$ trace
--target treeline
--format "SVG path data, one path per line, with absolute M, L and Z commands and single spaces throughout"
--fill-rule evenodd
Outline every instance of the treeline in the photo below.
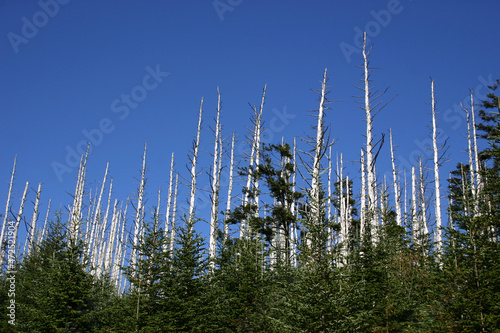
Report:
M 43 227 L 36 229 L 40 191 L 38 187 L 33 215 L 22 250 L 17 238 L 26 199 L 27 183 L 19 212 L 12 214 L 9 192 L 0 239 L 3 268 L 0 281 L 1 331 L 6 332 L 312 332 L 496 332 L 500 330 L 500 112 L 497 79 L 477 113 L 471 96 L 471 110 L 467 109 L 468 161 L 459 164 L 449 176 L 447 191 L 441 191 L 440 170 L 443 147 L 437 146 L 434 84 L 431 80 L 432 137 L 433 141 L 432 181 L 428 182 L 422 161 L 412 169 L 407 182 L 397 169 L 390 135 L 393 180 L 390 186 L 378 179 L 375 165 L 381 145 L 374 139 L 372 117 L 382 107 L 370 86 L 369 53 L 364 45 L 363 109 L 366 114 L 366 143 L 360 155 L 360 183 L 356 184 L 344 169 L 342 158 L 333 167 L 329 130 L 324 118 L 328 108 L 328 90 L 326 69 L 321 85 L 313 135 L 303 140 L 308 147 L 301 150 L 296 143 L 267 144 L 262 141 L 265 87 L 260 107 L 254 106 L 247 165 L 236 170 L 234 153 L 235 137 L 229 142 L 222 137 L 219 94 L 214 130 L 213 164 L 210 169 L 210 215 L 205 217 L 196 215 L 197 180 L 203 105 L 201 100 L 197 132 L 190 155 L 187 183 L 189 190 L 187 209 L 177 209 L 179 174 L 175 172 L 173 153 L 165 214 L 160 212 L 161 193 L 156 207 L 145 206 L 146 170 L 146 149 L 137 194 L 131 204 L 132 214 L 111 198 L 112 180 L 106 206 L 104 196 L 108 168 L 101 185 L 92 196 L 87 193 L 85 177 L 87 156 L 82 156 L 73 203 L 67 214 L 58 213 L 51 221 L 47 212 Z M 226 206 L 221 208 L 221 171 L 225 153 L 229 156 L 229 180 Z M 233 174 L 243 183 L 240 200 L 233 200 Z M 196 229 L 204 221 L 211 226 L 206 239 Z M 447 219 L 441 216 L 441 200 L 448 200 Z M 485 148 L 480 151 L 478 141 L 482 141 Z

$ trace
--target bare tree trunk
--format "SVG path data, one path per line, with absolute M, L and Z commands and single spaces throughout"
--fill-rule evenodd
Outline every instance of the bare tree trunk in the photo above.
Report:
M 390 142 L 391 158 L 392 166 L 393 182 L 394 194 L 394 198 L 396 213 L 396 221 L 398 226 L 402 226 L 401 211 L 400 193 L 399 190 L 397 172 L 395 164 L 394 151 L 393 147 L 392 130 L 390 130 Z
M 70 240 L 76 241 L 78 239 L 81 221 L 81 212 L 83 201 L 84 190 L 86 169 L 86 165 L 89 149 L 89 145 L 87 145 L 86 155 L 82 156 L 78 173 L 76 189 L 75 190 L 74 200 L 71 212 L 70 219 L 70 229 L 69 227 L 70 235 Z
M 412 167 L 411 174 L 412 179 L 411 177 L 412 199 L 411 197 L 412 205 L 412 232 L 414 244 L 418 244 L 419 228 L 417 209 L 416 187 L 415 167 Z
M 262 116 L 263 108 L 265 100 L 265 96 L 267 88 L 267 83 L 264 87 L 262 97 L 260 109 L 258 112 L 256 106 L 253 107 L 254 111 L 254 125 L 251 151 L 250 156 L 249 167 L 249 171 L 247 177 L 246 187 L 247 191 L 244 195 L 242 204 L 245 205 L 249 204 L 250 195 L 250 191 L 254 192 L 254 203 L 257 207 L 256 213 L 258 217 L 259 197 L 258 193 L 259 187 L 259 181 L 252 176 L 252 171 L 257 170 L 258 166 L 260 162 L 260 142 L 261 138 Z M 248 229 L 247 221 L 243 220 L 240 227 L 240 237 L 244 237 Z
M 139 187 L 138 192 L 138 197 L 136 209 L 136 216 L 134 222 L 134 233 L 133 244 L 134 248 L 132 250 L 132 268 L 136 267 L 137 259 L 137 252 L 136 248 L 138 244 L 138 240 L 139 234 L 142 228 L 143 199 L 145 187 L 146 180 L 145 176 L 146 168 L 146 155 L 147 145 L 145 145 L 144 153 L 143 157 L 142 166 L 141 178 Z
M 14 240 L 15 248 L 17 248 L 18 244 L 17 240 L 18 238 L 18 232 L 19 226 L 21 221 L 25 203 L 27 195 L 29 184 L 29 182 L 26 182 L 25 188 L 23 194 L 18 214 L 17 214 L 14 232 Z
M 112 187 L 113 180 L 111 178 L 106 209 L 105 214 L 102 220 L 99 239 L 98 237 L 96 256 L 96 264 L 97 269 L 96 271 L 98 277 L 103 273 L 103 269 L 105 264 L 105 252 L 107 243 L 105 236 L 111 203 Z
M 191 178 L 190 201 L 188 217 L 188 227 L 190 231 L 194 223 L 194 211 L 195 207 L 196 187 L 196 180 L 198 175 L 196 171 L 198 155 L 200 140 L 202 117 L 203 97 L 201 100 L 199 112 L 199 117 L 197 129 L 197 133 L 196 140 L 193 146 L 192 157 L 192 164 L 190 174 Z
M 365 233 L 366 217 L 366 184 L 365 161 L 365 155 L 363 149 L 361 149 L 361 158 L 360 162 L 361 166 L 361 183 L 360 206 L 360 224 L 359 237 L 360 243 L 363 239 L 363 237 Z
M 35 233 L 36 222 L 37 222 L 39 214 L 39 207 L 41 191 L 41 183 L 39 183 L 37 191 L 33 214 L 30 227 L 29 234 L 29 243 L 27 252 L 28 256 L 31 253 L 34 241 Z
M 324 136 L 325 132 L 324 127 L 324 115 L 327 99 L 326 101 L 327 87 L 327 69 L 325 69 L 322 84 L 320 95 L 320 100 L 317 119 L 316 136 L 312 168 L 311 189 L 311 195 L 312 201 L 311 209 L 312 223 L 316 225 L 320 223 L 321 204 L 320 191 L 320 181 L 321 163 L 321 159 L 324 154 Z
M 479 174 L 480 168 L 477 140 L 476 127 L 475 117 L 474 102 L 473 92 L 472 89 L 470 93 L 471 99 L 471 104 L 472 124 L 473 134 L 474 158 L 475 162 L 476 180 L 477 182 L 476 187 L 477 187 L 480 192 L 483 188 L 482 183 L 482 177 L 480 173 Z
M 436 117 L 435 104 L 436 106 L 434 91 L 434 82 L 435 81 L 431 80 L 432 107 L 432 121 L 433 129 L 432 136 L 433 146 L 434 168 L 435 192 L 435 207 L 436 229 L 436 237 L 435 241 L 436 245 L 436 250 L 439 256 L 442 251 L 442 226 L 441 203 L 440 187 L 439 166 L 439 149 L 437 143 L 437 132 Z
M 176 223 L 177 202 L 178 180 L 178 174 L 176 173 L 175 185 L 174 194 L 173 210 L 172 214 L 171 227 L 170 247 L 170 251 L 173 252 L 175 241 L 176 229 L 175 231 Z
M 332 191 L 331 187 L 332 187 L 331 181 L 332 177 L 332 150 L 330 145 L 329 149 L 328 160 L 328 183 L 327 187 L 328 187 L 327 209 L 327 215 L 328 221 L 331 221 L 332 217 Z M 333 233 L 334 231 L 332 227 L 328 227 L 328 249 L 327 247 L 328 252 L 334 251 L 333 250 L 334 246 L 333 239 Z
M 293 267 L 297 267 L 297 226 L 294 222 L 291 229 L 291 244 L 292 242 L 290 258 L 292 258 L 291 262 Z M 296 160 L 296 139 L 294 136 L 293 149 L 293 157 L 294 165 L 293 163 L 292 191 L 295 192 L 296 186 L 297 163 Z M 291 209 L 293 216 L 297 216 L 298 212 L 297 205 L 294 199 L 292 203 Z
M 234 158 L 234 149 L 235 139 L 235 135 L 234 131 L 232 135 L 231 148 L 230 158 L 229 177 L 228 192 L 227 196 L 226 213 L 224 220 L 224 243 L 225 243 L 228 237 L 229 231 L 229 226 L 227 222 L 227 219 L 231 210 L 232 193 L 233 185 L 233 180 Z
M 174 153 L 172 152 L 170 169 L 169 180 L 169 185 L 167 203 L 167 207 L 165 217 L 165 225 L 164 236 L 166 240 L 167 238 L 169 233 L 170 225 L 170 214 L 172 198 L 173 194 L 172 190 L 173 182 L 174 157 Z M 168 247 L 165 243 L 164 250 L 165 251 L 166 251 Z
M 13 167 L 10 180 L 6 206 L 4 215 L 3 220 L 2 228 L 0 236 L 0 267 L 2 267 L 5 253 L 3 243 L 4 245 L 4 239 L 5 229 L 8 222 L 8 217 L 9 213 L 11 196 L 14 178 L 16 166 L 17 154 L 14 159 Z
M 111 227 L 108 239 L 109 239 L 104 262 L 104 271 L 107 273 L 111 273 L 113 254 L 114 252 L 116 255 L 115 248 L 115 240 L 119 222 L 119 218 L 120 212 L 118 209 L 118 201 L 116 198 L 113 206 L 113 210 L 111 223 Z
M 368 57 L 370 50 L 366 51 L 366 33 L 364 33 L 363 47 L 364 73 L 364 108 L 366 116 L 366 163 L 367 179 L 368 205 L 367 213 L 372 235 L 373 237 L 377 226 L 376 213 L 375 183 L 373 153 L 373 140 L 372 131 L 373 127 L 372 116 L 372 111 L 370 103 L 370 98 L 371 96 L 369 83 L 370 81 L 370 76 L 368 64 Z
M 420 198 L 421 222 L 420 231 L 421 235 L 428 235 L 427 216 L 427 208 L 425 192 L 426 189 L 424 173 L 422 164 L 422 160 L 420 158 L 419 163 L 419 167 L 420 183 L 419 181 L 420 189 Z
M 42 230 L 37 241 L 37 245 L 40 245 L 43 241 L 45 236 L 47 223 L 50 211 L 51 201 L 51 199 L 49 199 L 48 205 L 45 218 L 44 221 L 43 229 Z

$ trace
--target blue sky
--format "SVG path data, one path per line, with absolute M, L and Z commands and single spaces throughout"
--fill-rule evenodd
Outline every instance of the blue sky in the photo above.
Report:
M 148 143 L 148 206 L 155 205 L 158 186 L 166 193 L 171 153 L 176 154 L 176 169 L 186 178 L 187 154 L 196 133 L 196 121 L 200 100 L 203 96 L 205 115 L 202 137 L 201 165 L 208 171 L 213 138 L 209 128 L 213 123 L 219 86 L 222 96 L 223 136 L 230 136 L 234 130 L 240 143 L 244 140 L 252 111 L 248 103 L 259 104 L 262 88 L 268 84 L 264 118 L 270 130 L 268 139 L 276 143 L 283 136 L 288 142 L 311 131 L 314 120 L 306 112 L 316 108 L 317 97 L 311 89 L 319 89 L 324 68 L 328 68 L 331 105 L 327 119 L 335 139 L 334 154 L 342 153 L 346 161 L 356 161 L 364 141 L 364 115 L 357 105 L 358 85 L 361 78 L 361 54 L 350 51 L 359 50 L 360 32 L 367 29 L 372 43 L 373 84 L 381 91 L 389 89 L 383 100 L 395 98 L 374 120 L 375 132 L 378 138 L 392 126 L 398 166 L 406 170 L 417 155 L 429 153 L 422 146 L 430 136 L 430 76 L 435 79 L 440 129 L 449 139 L 449 161 L 442 169 L 442 180 L 458 161 L 466 161 L 465 117 L 457 105 L 468 98 L 469 89 L 476 89 L 478 97 L 484 97 L 487 85 L 500 76 L 498 65 L 498 21 L 495 14 L 500 8 L 498 1 L 464 1 L 442 2 L 418 0 L 360 1 L 287 1 L 279 2 L 242 0 L 196 1 L 93 1 L 59 0 L 25 1 L 3 0 L 0 4 L 0 102 L 2 117 L 0 128 L 0 206 L 4 207 L 14 155 L 18 160 L 12 207 L 17 211 L 26 180 L 34 190 L 41 181 L 43 185 L 41 212 L 46 209 L 48 199 L 52 198 L 54 207 L 70 204 L 78 169 L 67 161 L 68 151 L 75 150 L 93 132 L 94 145 L 88 163 L 88 189 L 94 191 L 103 177 L 106 162 L 110 162 L 109 175 L 114 179 L 113 198 L 124 200 L 136 191 L 144 144 Z M 381 173 L 388 171 L 388 145 L 379 156 Z M 359 167 L 355 162 L 346 162 L 347 172 L 357 180 Z M 25 215 L 30 216 L 35 195 L 31 190 Z M 208 176 L 204 172 L 199 179 L 201 186 L 208 183 Z M 66 172 L 55 172 L 54 165 L 63 166 Z

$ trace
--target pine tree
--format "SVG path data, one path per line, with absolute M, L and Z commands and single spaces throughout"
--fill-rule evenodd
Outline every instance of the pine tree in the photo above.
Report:
M 96 282 L 93 277 L 86 269 L 89 263 L 87 258 L 84 254 L 84 245 L 82 241 L 73 239 L 69 240 L 68 234 L 58 219 L 51 227 L 47 237 L 39 247 L 34 247 L 33 251 L 23 262 L 16 276 L 18 292 L 16 299 L 18 303 L 17 324 L 18 331 L 27 332 L 66 332 L 89 331 L 93 328 L 94 324 L 96 306 L 99 302 L 100 293 L 96 293 Z

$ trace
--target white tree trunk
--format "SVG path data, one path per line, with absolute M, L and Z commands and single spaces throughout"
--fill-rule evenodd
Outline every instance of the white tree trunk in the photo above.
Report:
M 435 240 L 437 253 L 440 254 L 442 250 L 442 231 L 441 198 L 440 191 L 439 162 L 439 150 L 437 144 L 437 134 L 436 115 L 435 104 L 436 106 L 434 91 L 434 82 L 435 81 L 431 80 L 432 108 L 432 121 L 433 129 L 432 136 L 433 146 L 434 168 L 435 190 L 435 207 L 436 229 L 436 238 Z
M 41 183 L 39 183 L 36 195 L 36 197 L 33 214 L 29 231 L 29 243 L 27 252 L 28 256 L 31 253 L 34 242 L 35 232 L 36 223 L 38 219 L 39 213 L 39 207 L 41 191 Z
M 198 153 L 200 142 L 200 138 L 202 121 L 202 117 L 203 97 L 201 100 L 199 112 L 199 118 L 198 123 L 196 140 L 193 147 L 192 156 L 192 163 L 190 175 L 191 177 L 191 182 L 190 201 L 188 217 L 188 228 L 191 229 L 194 223 L 195 198 L 196 196 L 196 180 L 198 175 L 196 170 L 197 164 Z
M 81 211 L 83 203 L 83 199 L 85 182 L 86 169 L 86 165 L 89 149 L 89 145 L 87 145 L 86 153 L 81 159 L 78 174 L 73 204 L 70 217 L 70 224 L 69 228 L 70 234 L 70 240 L 77 240 L 79 236 L 80 225 L 82 216 L 81 215 Z
M 44 224 L 38 239 L 37 241 L 37 245 L 40 245 L 43 241 L 45 236 L 47 223 L 50 211 L 51 201 L 51 199 L 49 199 L 48 205 L 45 218 L 44 220 Z
M 476 187 L 477 187 L 480 192 L 483 188 L 482 183 L 482 178 L 480 173 L 479 172 L 481 168 L 480 167 L 477 141 L 476 126 L 475 118 L 474 101 L 473 93 L 472 89 L 470 93 L 471 99 L 471 105 L 472 123 L 473 135 L 474 157 L 475 162 L 476 180 L 477 182 Z
M 366 183 L 365 160 L 365 155 L 363 149 L 361 149 L 361 158 L 360 162 L 361 166 L 361 183 L 360 206 L 360 225 L 359 238 L 362 242 L 365 231 L 366 217 Z
M 421 226 L 420 232 L 424 235 L 428 235 L 427 216 L 427 208 L 425 192 L 426 188 L 424 173 L 422 162 L 421 158 L 419 161 L 420 186 L 420 194 Z
M 392 134 L 392 130 L 390 128 L 390 144 L 391 158 L 392 168 L 393 180 L 394 198 L 396 213 L 396 221 L 398 226 L 402 226 L 401 211 L 400 193 L 399 190 L 397 172 L 395 162 L 393 144 Z
M 369 83 L 370 81 L 370 76 L 368 64 L 368 59 L 369 51 L 366 50 L 366 33 L 364 33 L 363 48 L 362 52 L 364 63 L 364 108 L 366 116 L 366 163 L 367 179 L 368 205 L 366 214 L 370 224 L 372 236 L 374 237 L 377 225 L 376 213 L 375 182 L 374 170 L 373 153 L 373 140 L 372 131 L 373 127 L 372 118 L 372 111 L 370 103 L 370 98 L 371 96 Z
M 227 222 L 227 219 L 231 210 L 232 193 L 233 185 L 233 180 L 234 158 L 234 149 L 235 139 L 235 135 L 234 131 L 232 135 L 231 148 L 230 159 L 229 176 L 229 180 L 227 198 L 226 209 L 226 213 L 224 221 L 224 242 L 227 240 L 229 232 L 229 226 Z
M 107 228 L 107 224 L 111 203 L 112 187 L 113 181 L 111 178 L 106 210 L 101 225 L 100 234 L 98 239 L 97 246 L 96 256 L 97 276 L 99 276 L 103 273 L 103 269 L 105 269 L 105 260 L 106 246 L 109 242 L 106 242 L 105 233 Z
M 176 173 L 175 185 L 174 194 L 173 210 L 172 214 L 171 227 L 170 249 L 172 253 L 174 248 L 175 243 L 175 239 L 176 229 L 175 231 L 176 223 L 177 202 L 178 180 L 178 174 Z
M 417 244 L 418 242 L 419 231 L 419 227 L 417 209 L 416 185 L 415 167 L 412 167 L 411 173 L 411 177 L 412 199 L 411 197 L 412 205 L 412 220 L 412 231 L 414 243 Z
M 107 273 L 111 273 L 112 262 L 113 258 L 113 253 L 115 253 L 115 241 L 119 220 L 120 211 L 118 209 L 118 201 L 116 198 L 113 206 L 113 210 L 111 222 L 111 227 L 110 232 L 108 238 L 108 243 L 104 263 L 104 271 Z
M 143 157 L 142 166 L 141 178 L 139 187 L 138 192 L 138 198 L 136 208 L 136 214 L 134 222 L 134 232 L 133 245 L 134 247 L 132 251 L 132 268 L 135 268 L 137 261 L 137 252 L 136 248 L 138 244 L 138 239 L 142 226 L 143 199 L 146 181 L 145 177 L 146 167 L 146 154 L 147 146 L 145 145 L 144 153 Z
M 18 214 L 17 214 L 14 232 L 14 241 L 15 247 L 17 250 L 18 242 L 17 243 L 18 236 L 18 231 L 20 223 L 22 219 L 22 216 L 26 199 L 29 185 L 29 182 L 26 182 L 25 188 L 23 194 Z
M 169 185 L 167 203 L 167 207 L 165 217 L 165 223 L 164 236 L 165 240 L 166 240 L 169 234 L 170 224 L 170 215 L 171 205 L 173 194 L 172 190 L 173 182 L 174 157 L 174 153 L 172 152 L 170 169 L 169 180 Z M 168 248 L 168 247 L 165 243 L 164 250 L 165 252 Z
M 320 95 L 319 109 L 318 109 L 316 133 L 316 139 L 314 143 L 314 152 L 311 176 L 311 187 L 310 191 L 312 200 L 311 205 L 311 222 L 317 226 L 320 222 L 321 205 L 320 194 L 320 183 L 321 159 L 323 155 L 324 143 L 324 136 L 325 132 L 324 127 L 324 114 L 327 102 L 326 98 L 327 92 L 327 69 L 325 68 Z
M 260 162 L 260 147 L 262 120 L 262 115 L 267 85 L 267 83 L 264 87 L 262 96 L 261 105 L 259 113 L 254 105 L 254 118 L 255 116 L 251 151 L 249 165 L 249 172 L 247 176 L 246 189 L 249 191 L 253 190 L 256 194 L 254 201 L 254 203 L 257 207 L 257 214 L 258 216 L 259 197 L 257 193 L 259 188 L 258 180 L 255 180 L 251 173 L 251 171 L 257 170 L 258 166 Z M 247 221 L 245 220 L 241 222 L 240 231 L 240 237 L 244 236 L 248 230 Z M 244 194 L 242 204 L 246 206 L 249 202 L 249 194 L 248 192 Z
M 217 89 L 218 98 L 217 107 L 216 122 L 214 146 L 212 178 L 211 179 L 212 183 L 211 204 L 210 226 L 209 247 L 209 258 L 214 260 L 216 253 L 218 222 L 219 193 L 220 186 L 219 183 L 220 178 L 219 155 L 219 143 L 221 132 L 220 119 L 221 101 L 221 97 L 219 89 Z M 212 263 L 212 268 L 214 267 L 214 263 Z

